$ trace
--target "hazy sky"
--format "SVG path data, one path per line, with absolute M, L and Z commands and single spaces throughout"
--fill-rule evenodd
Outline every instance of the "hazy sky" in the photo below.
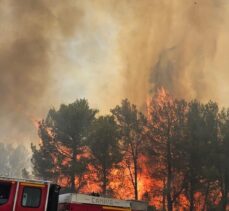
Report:
M 38 139 L 33 123 L 34 120 L 44 118 L 49 108 L 53 106 L 58 107 L 60 103 L 71 103 L 77 98 L 87 98 L 91 105 L 99 109 L 104 113 L 120 102 L 122 98 L 128 97 L 132 102 L 140 106 L 144 103 L 147 96 L 153 93 L 157 86 L 164 86 L 176 97 L 189 99 L 196 98 L 204 101 L 212 99 L 225 106 L 229 106 L 229 58 L 229 4 L 228 0 L 118 0 L 67 0 L 63 1 L 45 0 L 0 0 L 0 95 L 1 99 L 0 110 L 0 140 L 21 143 L 29 143 Z

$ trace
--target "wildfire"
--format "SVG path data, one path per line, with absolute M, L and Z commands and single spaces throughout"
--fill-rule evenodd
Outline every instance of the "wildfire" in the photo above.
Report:
M 160 209 L 162 202 L 162 194 L 164 186 L 164 182 L 161 180 L 152 178 L 152 167 L 148 167 L 148 159 L 145 155 L 141 155 L 138 161 L 139 165 L 139 172 L 137 180 L 138 184 L 138 189 L 139 199 L 148 201 L 152 205 Z M 133 185 L 130 179 L 130 169 L 128 169 L 126 165 L 125 160 L 124 160 L 118 164 L 119 168 L 115 167 L 110 171 L 108 189 L 111 190 L 111 193 L 108 191 L 107 195 L 112 194 L 115 198 L 125 199 L 134 199 L 134 190 Z M 101 192 L 101 184 L 98 180 L 98 176 L 95 168 L 92 164 L 88 164 L 87 169 L 87 173 L 85 173 L 81 179 L 84 181 L 83 186 L 78 190 L 82 193 Z M 164 88 L 160 88 L 158 92 L 156 97 L 152 98 L 147 97 L 147 117 L 150 122 L 150 115 L 154 99 L 158 102 L 156 103 L 160 105 L 164 102 L 172 103 L 172 99 Z M 66 187 L 68 186 L 70 181 L 68 177 L 62 175 L 58 181 L 61 186 Z M 83 157 L 88 158 L 91 156 L 89 150 L 85 149 L 83 154 L 77 155 L 76 159 L 79 160 Z M 66 148 L 61 147 L 59 150 L 63 153 L 70 153 L 70 151 Z M 81 181 L 80 181 L 79 177 L 75 177 L 75 183 L 77 187 Z M 68 165 L 69 161 L 68 159 L 62 162 L 62 165 Z M 184 196 L 180 201 L 185 201 Z
M 167 90 L 161 87 L 156 90 L 154 97 L 148 97 L 146 102 L 147 108 L 147 118 L 149 125 L 153 120 L 153 127 L 161 131 L 163 127 L 167 126 L 167 119 L 164 115 L 168 115 L 170 121 L 174 121 L 176 117 L 172 109 L 170 108 L 174 108 L 174 101 L 173 97 L 169 94 Z M 155 164 L 151 169 L 151 173 L 145 165 L 143 169 L 147 169 L 145 173 L 144 171 L 144 175 L 149 175 L 149 180 L 143 180 L 145 183 L 143 187 L 151 187 L 150 191 L 145 188 L 147 192 L 151 193 L 149 201 L 151 204 L 158 208 L 162 208 L 164 202 L 166 204 L 166 196 L 165 192 L 166 188 L 166 178 L 165 176 L 158 179 L 152 178 L 152 172 L 157 172 L 158 170 L 162 171 L 166 169 L 162 161 L 159 166 Z M 181 193 L 177 203 L 180 204 L 178 210 L 183 210 L 188 207 L 188 199 Z M 159 145 L 164 142 L 163 137 L 159 136 L 154 136 L 154 138 Z M 153 117 L 154 111 L 161 113 L 162 115 L 158 115 L 155 120 Z M 168 108 L 166 114 L 162 111 L 166 108 Z M 147 163 L 146 161 L 141 163 Z
M 149 202 L 149 204 L 154 206 L 159 209 L 161 209 L 163 205 L 166 205 L 166 198 L 165 194 L 166 188 L 166 176 L 158 177 L 153 174 L 159 169 L 163 169 L 166 167 L 161 164 L 154 164 L 153 166 L 149 166 L 149 159 L 146 155 L 140 154 L 140 156 L 138 159 L 138 174 L 137 178 L 138 188 L 138 196 L 139 200 L 145 200 Z M 122 199 L 134 199 L 134 191 L 133 182 L 131 179 L 131 170 L 133 174 L 133 166 L 131 163 L 128 167 L 125 158 L 121 162 L 110 170 L 109 175 L 107 187 L 107 195 Z M 88 164 L 86 173 L 80 176 L 75 176 L 75 184 L 79 192 L 84 193 L 90 193 L 95 192 L 100 193 L 102 192 L 101 183 L 99 179 L 98 172 L 96 168 L 93 164 Z M 152 120 L 151 115 L 156 106 L 158 107 L 155 109 L 161 109 L 164 105 L 168 106 L 172 106 L 174 104 L 174 100 L 164 88 L 159 88 L 154 97 L 147 97 L 147 119 L 149 124 Z M 189 205 L 187 197 L 181 193 L 177 200 L 176 199 L 180 211 L 185 210 Z M 70 183 L 70 178 L 64 174 L 59 177 L 58 181 L 60 185 L 64 187 L 68 187 Z M 82 151 L 83 153 L 77 155 L 75 159 L 79 160 L 85 158 L 90 158 L 91 156 L 90 150 L 86 147 Z M 62 153 L 71 155 L 73 153 L 68 148 L 61 146 L 57 146 L 58 150 Z M 62 161 L 62 165 L 68 166 L 71 161 L 68 157 Z M 203 202 L 203 196 L 197 194 L 195 199 L 200 199 L 200 202 Z M 156 122 L 156 126 L 161 122 L 165 121 L 164 119 L 160 119 Z M 52 137 L 52 130 L 46 132 Z M 157 142 L 163 141 L 159 137 Z M 173 118 L 173 113 L 171 113 L 171 118 Z M 202 207 L 201 203 L 199 207 Z

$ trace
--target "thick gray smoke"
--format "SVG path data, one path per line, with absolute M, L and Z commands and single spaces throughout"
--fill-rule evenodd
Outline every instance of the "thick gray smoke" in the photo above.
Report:
M 56 2 L 41 0 L 22 0 L 18 1 L 14 0 L 0 0 L 0 75 L 0 97 L 1 101 L 0 108 L 0 128 L 1 140 L 5 137 L 18 140 L 13 141 L 24 141 L 19 139 L 27 139 L 30 137 L 25 137 L 26 131 L 31 131 L 33 128 L 32 120 L 39 116 L 48 98 L 47 91 L 52 85 L 50 79 L 52 68 L 50 64 L 56 60 L 53 50 L 57 38 L 61 39 L 70 36 L 73 32 L 80 16 L 82 15 L 75 5 L 73 5 L 73 1 L 60 2 L 56 7 Z
M 215 76 L 216 71 L 226 72 L 223 70 L 213 70 L 213 66 L 219 44 L 218 42 L 222 33 L 223 26 L 228 25 L 227 20 L 228 2 L 221 0 L 206 0 L 186 1 L 176 0 L 146 1 L 123 1 L 122 12 L 120 19 L 122 23 L 121 44 L 121 50 L 126 70 L 124 76 L 127 80 L 125 86 L 126 94 L 139 104 L 141 104 L 149 93 L 149 90 L 154 91 L 155 87 L 162 86 L 168 89 L 171 93 L 177 97 L 192 98 L 197 98 L 201 100 L 205 100 L 212 98 L 219 101 L 218 94 L 217 80 L 212 80 Z M 118 6 L 117 11 L 121 11 Z
M 224 96 L 229 93 L 227 69 L 229 65 L 227 57 L 229 46 L 228 36 L 229 20 L 228 14 L 229 8 L 227 0 L 197 0 L 193 1 L 177 0 L 69 0 L 63 1 L 29 0 L 0 0 L 0 99 L 0 140 L 23 141 L 33 141 L 36 136 L 36 130 L 31 121 L 43 118 L 50 107 L 65 103 L 71 102 L 79 97 L 87 97 L 92 105 L 106 112 L 123 98 L 127 97 L 136 104 L 141 105 L 145 102 L 147 96 L 159 86 L 163 86 L 177 97 L 219 100 L 221 104 L 229 104 Z M 224 85 L 221 89 L 217 84 Z

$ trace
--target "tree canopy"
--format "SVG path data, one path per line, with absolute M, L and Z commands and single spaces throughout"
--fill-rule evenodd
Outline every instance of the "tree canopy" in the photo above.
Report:
M 79 99 L 68 105 L 61 105 L 58 110 L 52 108 L 45 119 L 40 122 L 38 132 L 41 142 L 38 146 L 32 145 L 34 173 L 36 176 L 55 180 L 63 186 L 77 192 L 98 192 L 105 195 L 113 195 L 121 198 L 146 199 L 159 210 L 173 211 L 178 209 L 191 210 L 220 210 L 224 211 L 228 210 L 229 174 L 229 109 L 220 109 L 217 103 L 211 101 L 203 103 L 196 100 L 188 101 L 181 99 L 175 99 L 164 90 L 158 90 L 147 103 L 146 108 L 141 110 L 127 99 L 123 100 L 120 105 L 113 108 L 110 115 L 99 116 L 97 110 L 89 107 L 87 100 Z M 23 170 L 23 175 L 27 176 L 27 172 Z M 2 169 L 7 168 L 3 165 Z
M 96 171 L 99 179 L 102 183 L 102 191 L 105 196 L 107 192 L 108 178 L 111 173 L 111 169 L 117 164 L 121 161 L 122 157 L 119 144 L 119 139 L 120 135 L 119 132 L 118 127 L 112 116 L 101 116 L 95 121 L 93 125 L 88 139 L 88 143 L 91 153 L 91 158 L 92 156 L 91 163 Z
M 46 119 L 41 122 L 40 121 L 39 134 L 42 142 L 39 149 L 33 146 L 32 148 L 34 153 L 32 161 L 35 165 L 35 170 L 36 175 L 41 176 L 42 173 L 45 177 L 47 175 L 46 172 L 43 173 L 42 171 L 48 171 L 47 173 L 50 175 L 54 173 L 60 175 L 68 177 L 69 182 L 69 186 L 72 191 L 78 191 L 81 187 L 84 181 L 83 180 L 84 173 L 87 171 L 86 164 L 87 166 L 87 157 L 84 156 L 85 150 L 85 142 L 87 138 L 88 134 L 88 130 L 95 119 L 95 117 L 97 110 L 90 108 L 86 99 L 80 99 L 71 104 L 67 105 L 61 105 L 59 109 L 60 110 L 50 109 L 46 118 Z M 44 155 L 47 154 L 47 157 Z

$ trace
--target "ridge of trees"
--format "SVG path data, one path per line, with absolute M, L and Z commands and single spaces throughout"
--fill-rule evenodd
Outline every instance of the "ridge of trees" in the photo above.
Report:
M 133 199 L 145 199 L 156 205 L 158 210 L 172 211 L 181 208 L 185 210 L 220 210 L 224 211 L 228 210 L 229 174 L 229 109 L 219 109 L 217 103 L 211 101 L 204 103 L 194 100 L 189 102 L 175 99 L 166 92 L 158 91 L 152 98 L 147 106 L 147 112 L 143 113 L 134 105 L 126 99 L 112 109 L 110 115 L 98 116 L 97 110 L 89 107 L 87 100 L 80 99 L 69 105 L 61 105 L 58 110 L 50 109 L 46 118 L 40 122 L 38 132 L 41 142 L 39 146 L 32 145 L 32 161 L 34 168 L 34 175 L 47 179 L 53 179 L 60 183 L 62 178 L 66 181 L 65 185 L 72 191 L 81 192 L 88 190 L 96 184 L 100 193 L 106 195 L 112 194 L 117 196 L 117 193 L 121 191 L 121 185 L 127 192 L 131 190 Z M 145 173 L 156 186 L 152 186 L 150 190 L 146 188 L 142 177 Z M 119 183 L 118 189 L 114 188 L 113 182 Z M 144 158 L 146 169 L 143 169 L 142 158 Z M 155 204 L 156 199 L 160 202 Z

